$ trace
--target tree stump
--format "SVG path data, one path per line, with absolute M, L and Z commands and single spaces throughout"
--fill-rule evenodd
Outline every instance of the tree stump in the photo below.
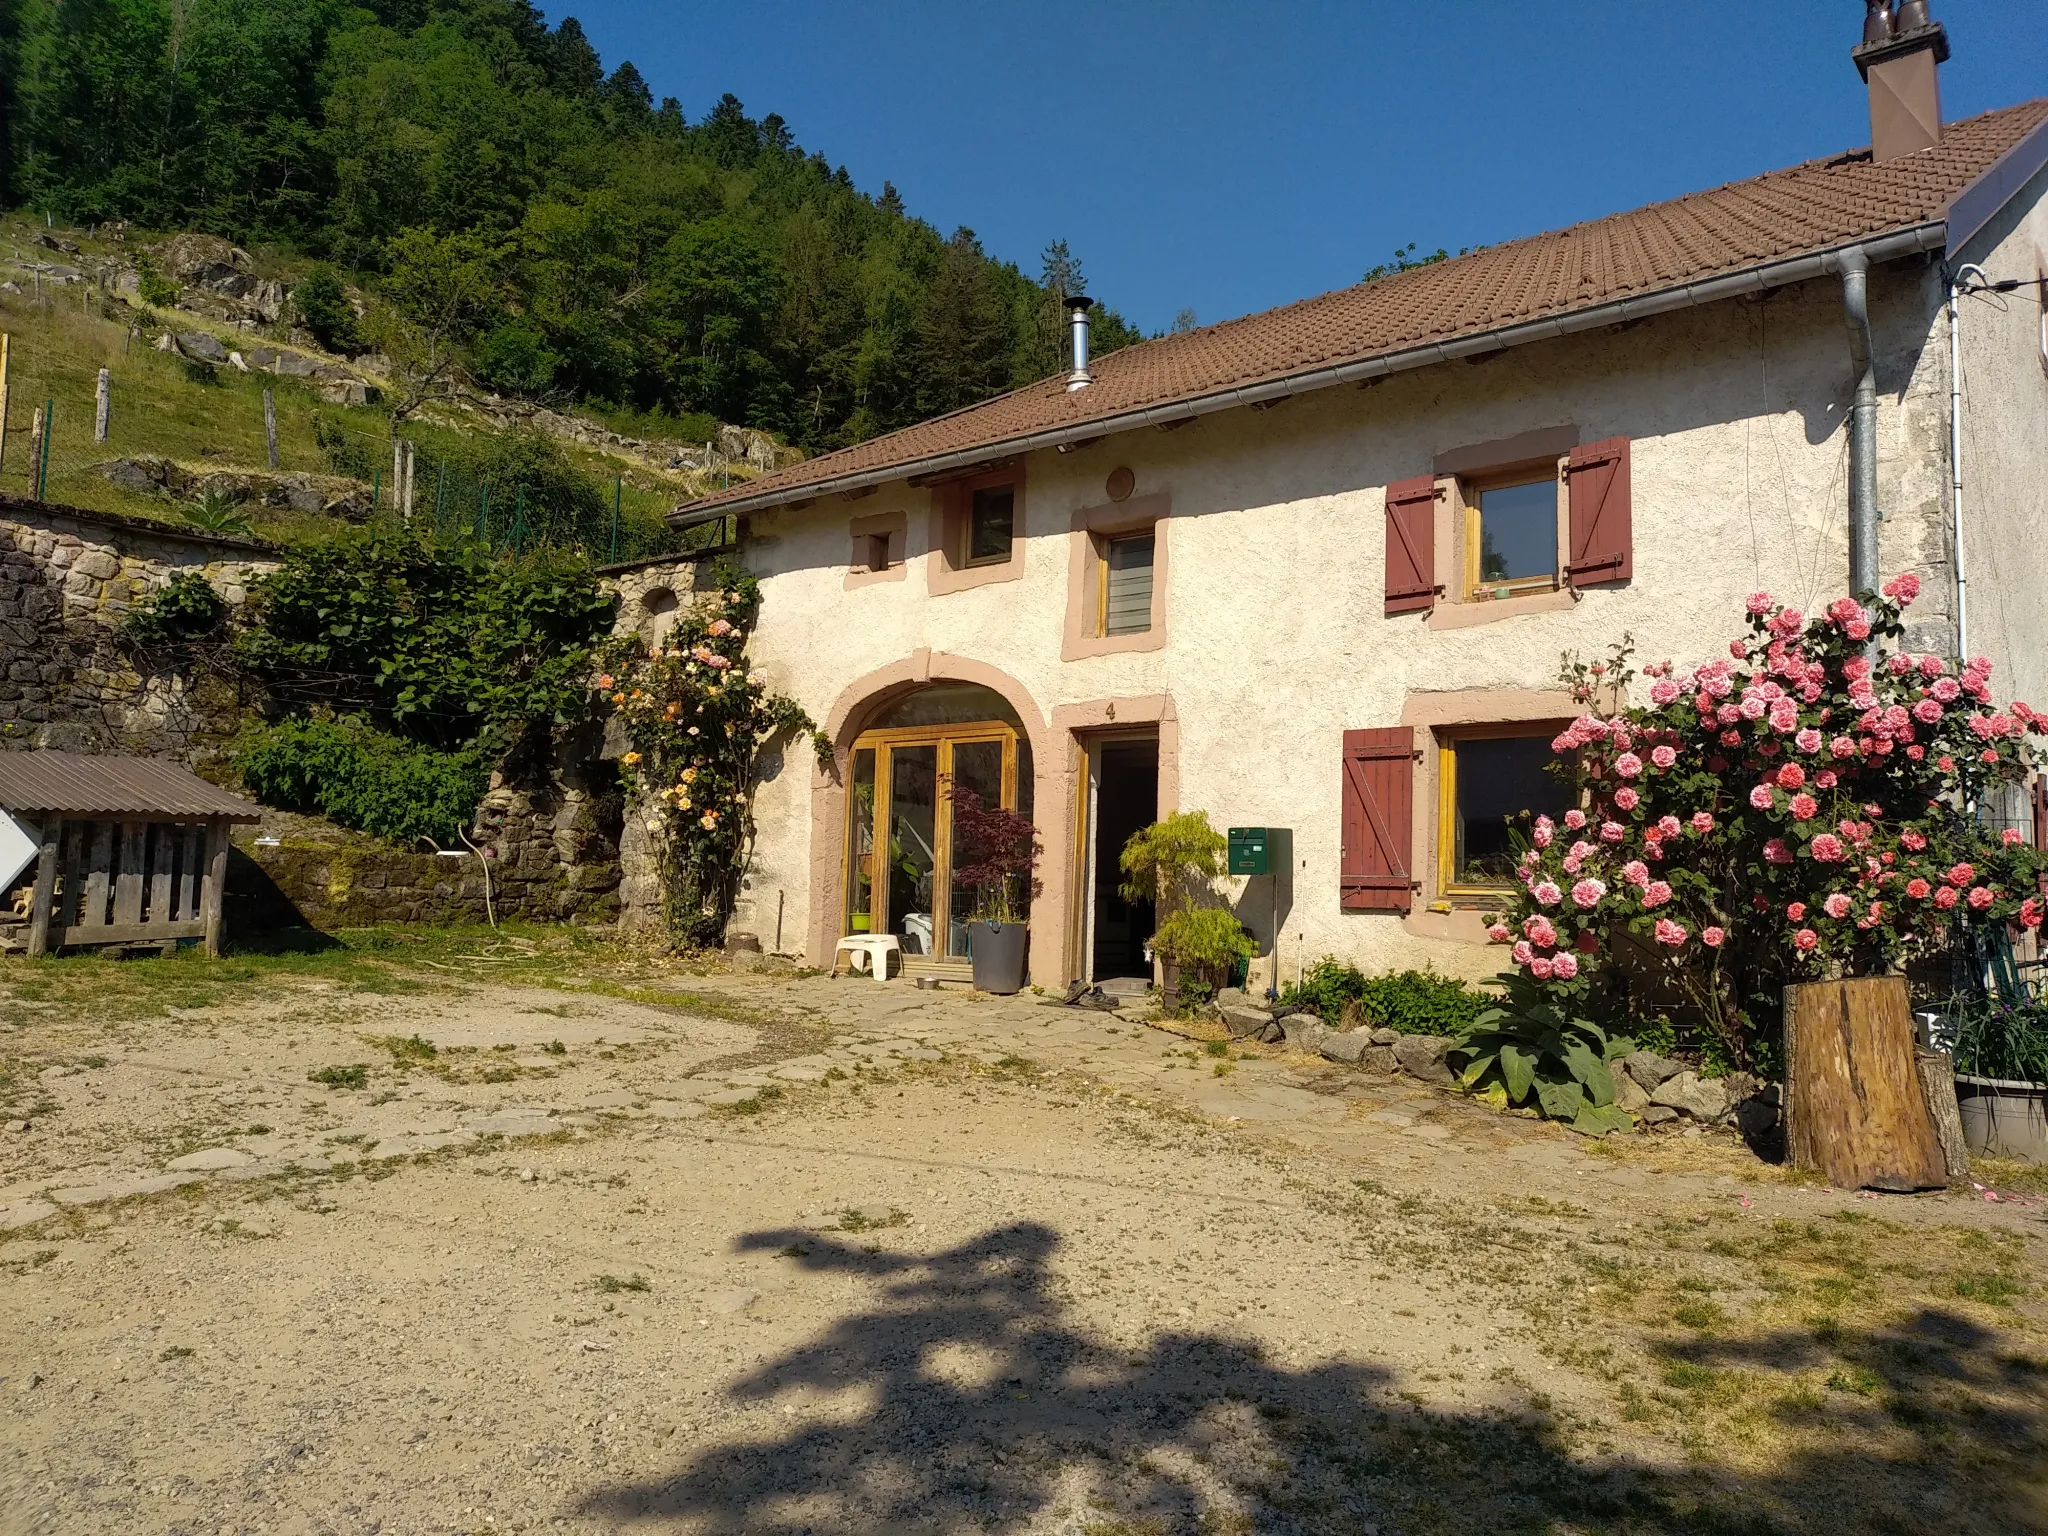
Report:
M 1917 1069 L 1925 1099 L 1951 1182 L 1968 1180 L 1971 1170 L 1970 1155 L 1959 1111 L 1952 1059 L 1946 1053 L 1919 1049 L 1916 1053 Z
M 1795 1166 L 1819 1169 L 1834 1186 L 1902 1192 L 1946 1187 L 1946 1166 L 1915 1064 L 1916 1043 L 1903 976 L 1836 980 L 1788 986 L 1784 992 L 1786 1139 L 1788 1160 Z

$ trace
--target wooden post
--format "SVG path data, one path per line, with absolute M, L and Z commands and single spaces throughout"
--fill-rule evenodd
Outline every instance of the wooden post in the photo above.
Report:
M 54 894 L 56 889 L 59 850 L 63 825 L 61 818 L 50 814 L 42 827 L 41 844 L 31 906 L 31 917 L 26 953 L 34 958 L 48 952 Z
M 54 415 L 54 397 L 47 399 L 41 414 L 41 427 L 38 450 L 32 472 L 35 477 L 35 500 L 46 500 L 47 478 L 50 441 L 53 433 Z
M 1789 985 L 1784 992 L 1787 1158 L 1796 1166 L 1820 1169 L 1834 1186 L 1902 1192 L 1946 1186 L 1946 1167 L 1914 1064 L 1915 1040 L 1904 977 L 1879 977 Z
M 33 410 L 31 421 L 29 451 L 30 456 L 26 470 L 30 486 L 30 496 L 35 497 L 38 493 L 36 486 L 37 464 L 40 457 L 44 430 L 44 412 L 39 406 Z
M 11 338 L 8 333 L 0 332 L 0 470 L 4 470 L 6 435 L 10 394 L 10 348 Z
M 1951 1057 L 1944 1052 L 1920 1049 L 1916 1054 L 1917 1071 L 1924 1097 L 1951 1182 L 1967 1180 L 1971 1170 L 1970 1156 L 1960 1116 Z
M 131 821 L 121 823 L 117 872 L 114 879 L 114 899 L 112 923 L 123 926 L 135 926 L 141 923 L 144 894 L 143 856 L 145 824 Z
M 209 958 L 219 957 L 223 928 L 223 904 L 228 852 L 228 823 L 222 819 L 214 818 L 207 823 L 207 868 L 202 895 L 201 917 L 204 924 L 204 951 Z
M 104 443 L 108 437 L 111 413 L 111 370 L 104 367 L 98 371 L 96 390 L 95 429 L 95 442 Z
M 276 412 L 273 390 L 267 386 L 262 393 L 263 408 L 268 467 L 274 471 L 279 467 Z

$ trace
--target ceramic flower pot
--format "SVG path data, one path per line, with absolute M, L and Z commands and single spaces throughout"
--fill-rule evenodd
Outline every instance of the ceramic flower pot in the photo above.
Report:
M 1028 924 L 974 921 L 967 925 L 975 988 L 980 991 L 1005 995 L 1017 993 L 1024 985 L 1028 947 Z
M 1955 1076 L 1958 1104 L 1966 1143 L 1972 1152 L 2008 1157 L 2048 1166 L 2048 1085 L 2024 1081 L 1987 1078 L 1957 1072 Z

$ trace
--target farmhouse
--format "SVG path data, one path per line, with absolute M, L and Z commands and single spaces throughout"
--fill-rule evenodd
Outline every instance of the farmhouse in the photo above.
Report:
M 739 515 L 743 557 L 765 590 L 754 663 L 822 723 L 834 750 L 829 771 L 793 749 L 759 788 L 756 841 L 734 925 L 824 965 L 847 932 L 897 933 L 916 968 L 964 974 L 966 934 L 942 787 L 960 782 L 1031 816 L 1043 846 L 1028 957 L 1037 983 L 1148 975 L 1149 916 L 1117 896 L 1116 855 L 1130 831 L 1174 809 L 1204 809 L 1216 825 L 1281 829 L 1275 872 L 1234 888 L 1269 977 L 1330 952 L 1363 964 L 1491 973 L 1484 918 L 1508 872 L 1513 813 L 1552 805 L 1548 742 L 1576 706 L 1558 681 L 1562 653 L 1596 660 L 1629 636 L 1639 659 L 1705 660 L 1758 588 L 1808 609 L 1911 569 L 1927 584 L 1909 646 L 1992 658 L 2005 689 L 2048 695 L 2048 596 L 2032 549 L 2048 517 L 2048 100 L 1942 124 L 1936 85 L 1947 38 L 1934 24 L 1854 50 L 1871 88 L 1874 145 L 1089 359 L 1086 301 L 1075 303 L 1072 374 L 789 468 L 679 509 L 678 524 Z

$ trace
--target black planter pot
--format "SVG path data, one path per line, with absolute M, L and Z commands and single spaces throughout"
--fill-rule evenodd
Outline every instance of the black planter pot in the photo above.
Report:
M 974 921 L 967 925 L 973 970 L 973 984 L 978 991 L 1005 995 L 1017 993 L 1023 987 L 1026 971 L 1028 924 Z

